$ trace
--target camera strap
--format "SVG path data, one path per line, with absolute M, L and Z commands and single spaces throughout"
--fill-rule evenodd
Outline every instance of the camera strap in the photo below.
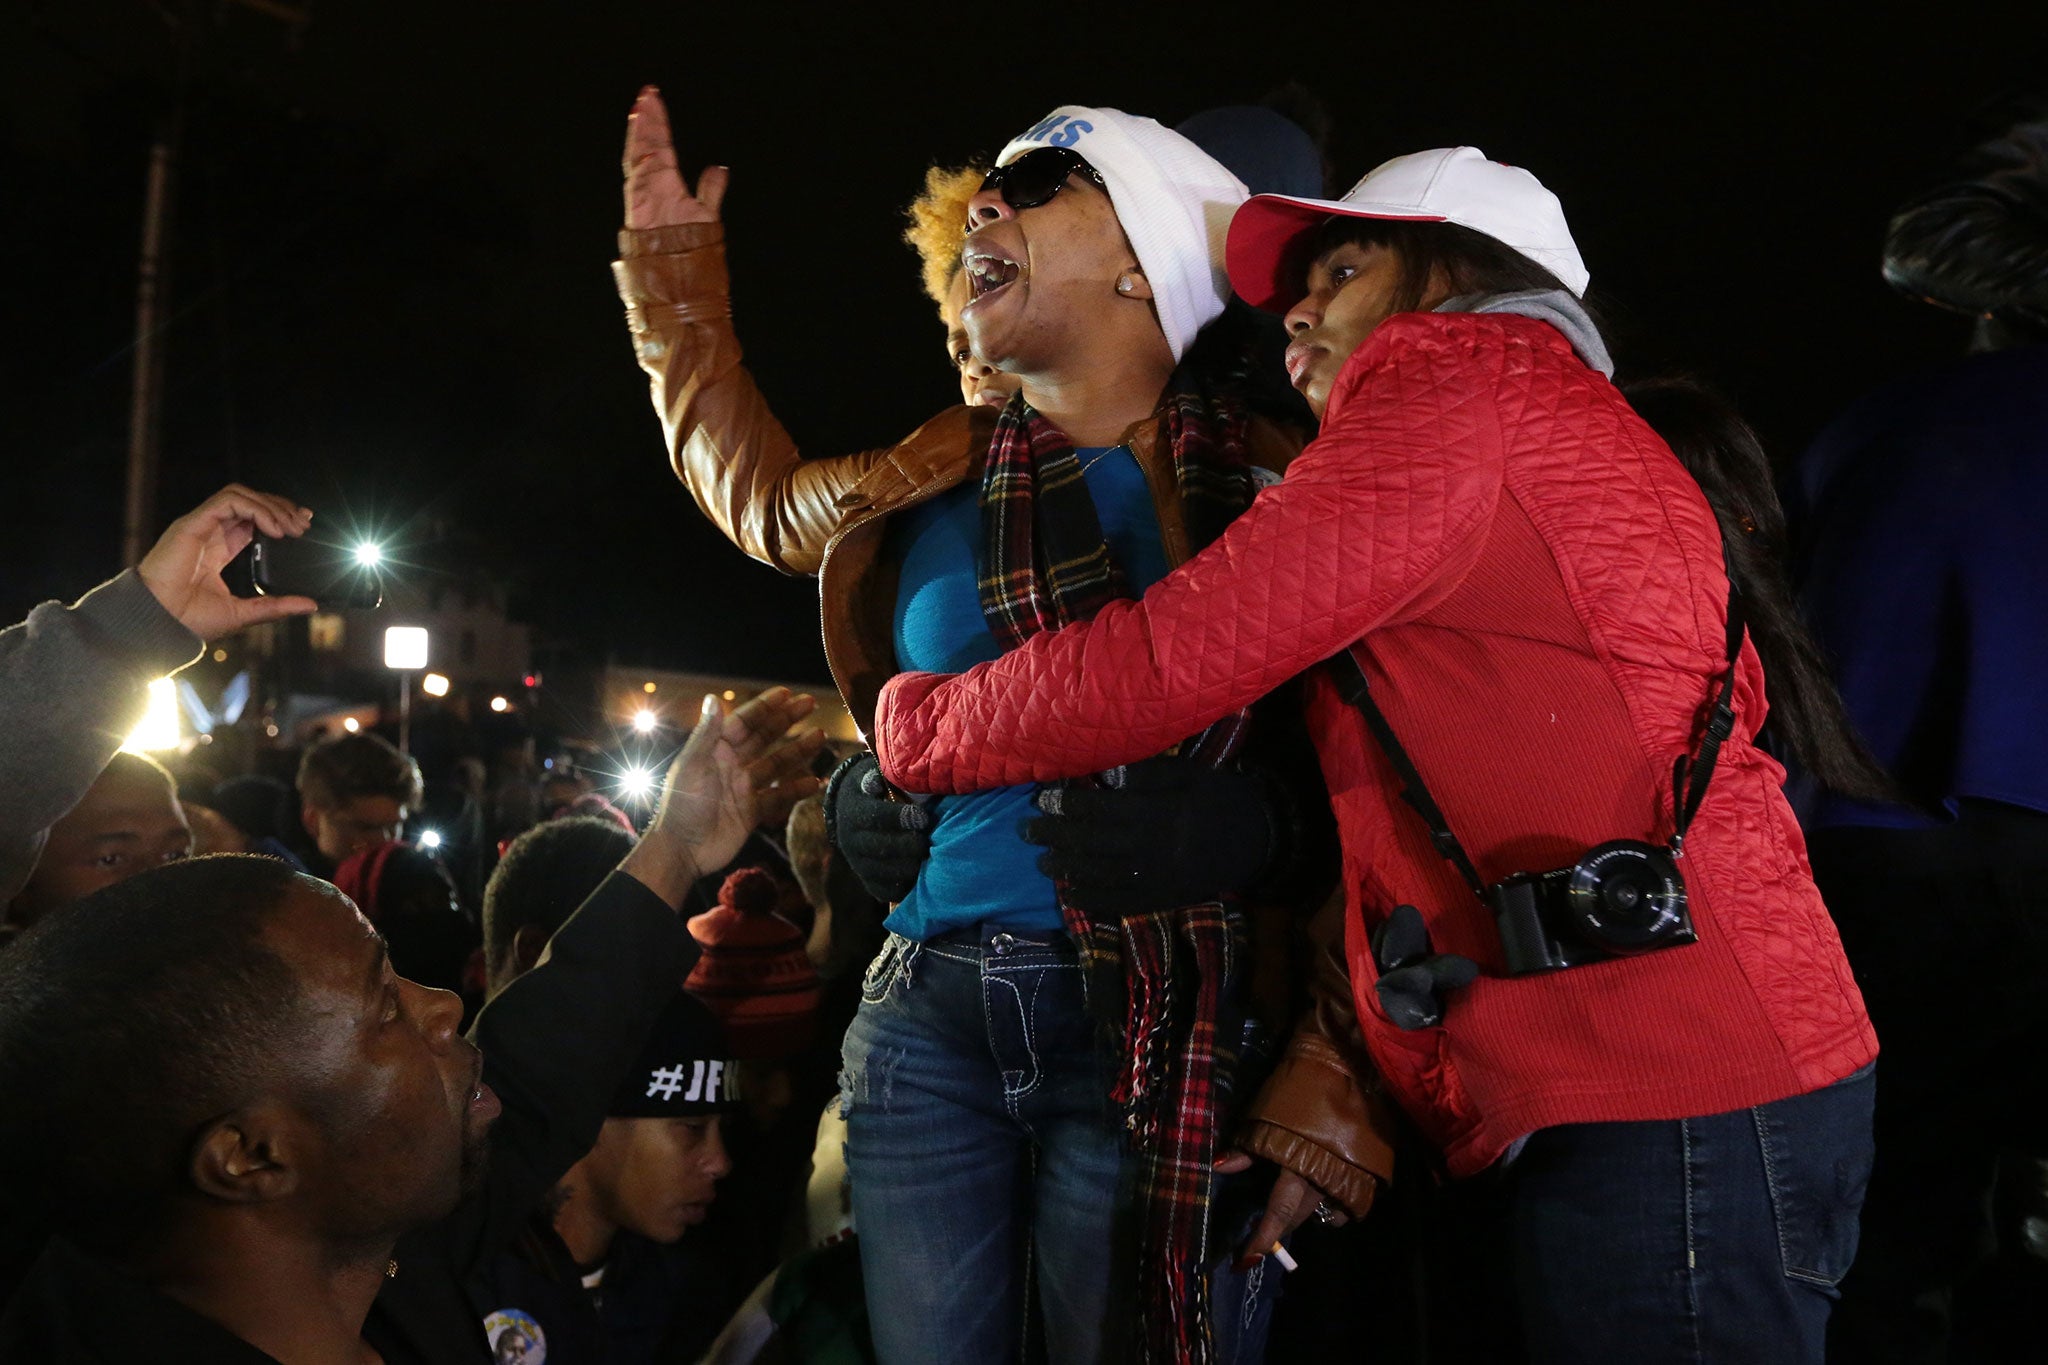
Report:
M 1478 896 L 1484 899 L 1487 887 L 1385 716 L 1371 696 L 1368 681 L 1354 644 L 1328 661 L 1341 699 L 1358 710 L 1402 784 L 1401 797 L 1416 811 L 1429 829 L 1433 846 L 1450 863 Z M 1674 833 L 1668 848 L 1675 859 L 1681 854 L 1685 834 L 1704 797 L 1723 742 L 1732 734 L 1734 719 L 1732 696 L 1744 628 L 1737 591 L 1731 578 L 1727 612 L 1726 658 L 1728 667 L 1714 701 L 1696 757 L 1682 754 L 1674 764 Z
M 1370 695 L 1367 677 L 1356 655 L 1355 644 L 1329 660 L 1340 696 L 1360 713 L 1402 784 L 1401 796 L 1415 810 L 1428 827 L 1435 850 L 1458 870 L 1474 892 L 1483 899 L 1487 887 L 1452 830 L 1421 776 L 1384 715 Z
M 1745 624 L 1740 608 L 1739 595 L 1731 576 L 1726 616 L 1726 672 L 1709 714 L 1696 756 L 1680 755 L 1673 764 L 1674 832 L 1668 848 L 1675 859 L 1681 855 L 1686 833 L 1704 797 L 1723 743 L 1732 733 L 1734 718 L 1732 697 Z

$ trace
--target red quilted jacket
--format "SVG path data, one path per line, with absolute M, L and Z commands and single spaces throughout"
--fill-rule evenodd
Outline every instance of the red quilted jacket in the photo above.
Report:
M 1592 845 L 1614 838 L 1669 839 L 1673 759 L 1693 748 L 1725 659 L 1726 582 L 1717 526 L 1696 484 L 1627 402 L 1546 323 L 1514 315 L 1411 314 L 1383 323 L 1345 366 L 1318 438 L 1218 541 L 1148 593 L 957 677 L 901 675 L 883 693 L 875 741 L 888 777 L 910 791 L 945 793 L 1074 776 L 1149 756 L 1359 640 L 1376 696 L 1486 880 L 1568 864 Z M 1346 945 L 1364 1038 L 1392 1093 L 1440 1146 L 1454 1175 L 1482 1169 L 1520 1134 L 1567 1122 L 1676 1118 L 1739 1109 L 1818 1089 L 1873 1058 L 1876 1042 L 1781 789 L 1782 769 L 1752 743 L 1765 712 L 1761 666 L 1745 642 L 1735 692 L 1737 719 L 1682 859 L 1699 943 L 1538 977 L 1507 979 L 1490 915 L 1433 847 L 1359 718 L 1317 671 L 1309 713 L 1342 835 L 1347 906 Z M 1453 997 L 1441 1029 L 1402 1032 L 1379 1010 L 1367 935 L 1401 902 L 1421 908 L 1437 949 L 1476 958 L 1486 974 Z

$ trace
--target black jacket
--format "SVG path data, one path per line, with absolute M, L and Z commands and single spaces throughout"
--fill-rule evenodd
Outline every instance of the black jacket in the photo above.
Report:
M 553 937 L 547 962 L 510 985 L 482 1013 L 472 1033 L 485 1057 L 484 1077 L 499 1095 L 504 1111 L 490 1132 L 488 1162 L 482 1185 L 445 1220 L 403 1237 L 393 1253 L 399 1269 L 373 1304 L 362 1335 L 392 1365 L 490 1365 L 491 1354 L 464 1283 L 522 1231 L 528 1218 L 565 1172 L 595 1144 L 610 1099 L 660 1011 L 692 965 L 696 950 L 679 915 L 632 877 L 614 872 Z M 45 1252 L 0 1321 L 0 1363 L 121 1365 L 134 1360 L 259 1365 L 270 1358 L 110 1265 L 59 1242 Z
M 721 1264 L 727 1249 L 693 1235 L 666 1247 L 622 1230 L 615 1238 L 605 1261 L 601 1285 L 586 1289 L 583 1272 L 543 1212 L 535 1216 L 515 1244 L 498 1253 L 488 1271 L 471 1283 L 471 1300 L 478 1318 L 527 1329 L 520 1319 L 529 1320 L 550 1365 L 682 1365 L 699 1360 L 722 1325 L 722 1309 L 732 1288 Z

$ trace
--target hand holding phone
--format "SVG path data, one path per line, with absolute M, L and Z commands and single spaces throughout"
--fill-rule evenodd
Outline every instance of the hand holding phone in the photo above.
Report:
M 314 611 L 315 601 L 280 591 L 266 594 L 274 600 L 258 602 L 232 595 L 221 571 L 259 535 L 287 539 L 303 534 L 313 514 L 287 499 L 232 483 L 171 524 L 137 567 L 138 577 L 169 613 L 202 639 L 213 639 L 250 625 Z

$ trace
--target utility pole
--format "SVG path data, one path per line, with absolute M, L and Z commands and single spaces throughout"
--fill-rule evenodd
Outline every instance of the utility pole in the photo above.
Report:
M 201 4 L 187 0 L 177 7 L 159 6 L 159 13 L 174 31 L 177 48 L 170 112 L 152 145 L 146 175 L 143 223 L 139 258 L 134 357 L 123 524 L 122 563 L 137 565 L 158 534 L 156 509 L 164 364 L 164 332 L 169 314 L 170 259 L 168 250 L 179 161 L 184 135 L 188 94 L 208 19 Z M 296 50 L 311 19 L 311 0 L 229 0 L 234 5 L 288 26 L 288 46 Z
M 155 513 L 162 393 L 162 343 L 159 324 L 168 292 L 168 266 L 165 249 L 183 121 L 183 80 L 173 113 L 153 143 L 148 164 L 140 254 L 122 553 L 123 565 L 137 565 L 155 538 Z
M 399 737 L 398 748 L 402 755 L 409 756 L 411 698 L 413 677 L 412 670 L 401 670 L 400 675 L 399 710 Z

